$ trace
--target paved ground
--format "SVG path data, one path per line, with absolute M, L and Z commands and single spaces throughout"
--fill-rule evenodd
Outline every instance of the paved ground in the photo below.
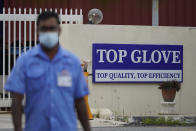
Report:
M 91 121 L 90 121 L 92 129 L 92 131 L 196 131 L 196 126 L 194 127 L 118 127 L 121 126 L 125 123 L 114 121 L 112 121 L 100 119 L 95 119 Z M 11 115 L 7 114 L 0 114 L 0 131 L 13 131 L 13 127 L 11 119 Z M 78 124 L 79 131 L 82 131 L 81 126 L 82 125 Z
M 92 131 L 196 131 L 196 127 L 94 127 L 93 129 L 92 127 Z M 0 129 L 0 131 L 13 131 L 13 129 Z M 84 131 L 81 129 L 77 130 L 80 131 Z
M 115 121 L 109 120 L 99 119 L 95 119 L 90 121 L 91 127 L 111 127 L 122 126 L 122 125 L 127 123 Z M 11 114 L 0 114 L 0 131 L 13 131 L 10 129 L 13 129 L 12 119 L 11 118 Z M 78 128 L 81 128 L 81 126 L 79 122 L 78 123 Z M 24 115 L 23 117 L 23 128 L 24 126 Z
M 100 127 L 102 128 L 93 128 L 92 131 L 196 131 L 196 127 L 112 127 L 114 128 L 110 127 L 104 128 Z M 78 130 L 81 131 L 83 130 Z

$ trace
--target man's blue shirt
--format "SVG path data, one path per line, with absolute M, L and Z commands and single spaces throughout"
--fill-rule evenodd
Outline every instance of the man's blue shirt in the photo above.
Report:
M 4 88 L 8 91 L 23 94 L 25 94 L 26 98 L 25 109 L 24 109 L 26 121 L 25 126 L 25 131 L 77 131 L 77 124 L 74 103 L 75 99 L 79 99 L 88 94 L 88 90 L 84 76 L 78 58 L 71 53 L 65 50 L 60 46 L 56 55 L 52 60 L 44 53 L 40 45 L 38 45 L 20 57 L 19 57 L 16 64 L 11 73 Z M 66 78 L 69 82 L 63 86 L 59 86 L 58 81 L 59 77 L 58 73 L 63 74 L 67 74 Z

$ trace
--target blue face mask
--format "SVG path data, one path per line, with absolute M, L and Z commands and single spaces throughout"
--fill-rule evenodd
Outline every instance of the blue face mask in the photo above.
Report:
M 39 40 L 42 45 L 47 48 L 51 48 L 55 46 L 55 44 L 56 46 L 59 40 L 58 32 L 40 32 L 39 35 Z

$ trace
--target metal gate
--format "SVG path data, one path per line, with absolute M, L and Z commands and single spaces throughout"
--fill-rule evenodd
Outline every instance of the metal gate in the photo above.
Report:
M 37 44 L 37 37 L 36 30 L 37 28 L 36 23 L 37 15 L 43 11 L 43 9 L 27 9 L 21 10 L 20 8 L 18 9 L 14 9 L 16 8 L 10 9 L 11 8 L 5 9 L 4 7 L 3 11 L 3 14 L 0 14 L 0 22 L 3 22 L 3 39 L 2 43 L 0 40 L 1 49 L 0 47 L 1 61 L 2 69 L 0 76 L 0 107 L 10 107 L 11 105 L 11 98 L 10 93 L 5 91 L 4 88 L 5 83 L 8 77 L 13 66 L 15 65 L 17 57 L 21 55 L 21 53 L 25 53 L 26 51 L 30 49 Z M 56 10 L 58 9 L 44 9 L 44 11 L 54 11 L 59 14 L 59 16 L 61 24 L 83 24 L 83 19 L 82 10 L 62 9 Z

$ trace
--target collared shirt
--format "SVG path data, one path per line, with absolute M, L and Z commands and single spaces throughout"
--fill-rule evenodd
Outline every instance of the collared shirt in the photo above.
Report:
M 25 109 L 24 109 L 26 121 L 25 124 L 25 130 L 28 131 L 77 131 L 77 124 L 75 111 L 74 104 L 75 99 L 79 99 L 88 94 L 88 89 L 86 83 L 79 60 L 76 56 L 69 52 L 65 50 L 60 46 L 56 55 L 52 60 L 44 53 L 40 45 L 38 45 L 29 51 L 18 58 L 17 62 L 10 75 L 5 86 L 5 88 L 7 91 L 25 94 L 26 98 Z

